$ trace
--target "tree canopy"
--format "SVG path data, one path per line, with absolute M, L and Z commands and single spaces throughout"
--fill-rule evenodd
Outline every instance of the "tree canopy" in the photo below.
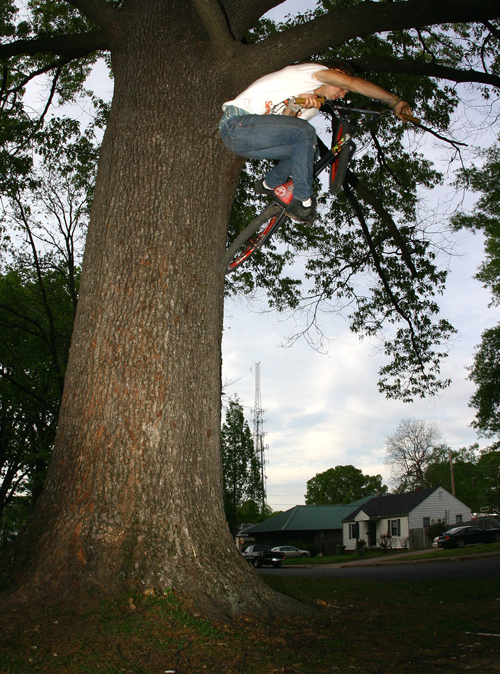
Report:
M 315 476 L 307 481 L 307 492 L 305 496 L 306 505 L 331 505 L 348 504 L 364 497 L 387 492 L 387 486 L 382 484 L 382 475 L 371 476 L 363 474 L 361 470 L 351 465 L 344 465 L 329 469 Z
M 273 308 L 301 313 L 301 334 L 317 346 L 323 344 L 320 313 L 336 311 L 348 314 L 352 330 L 361 337 L 379 338 L 388 362 L 380 370 L 379 389 L 388 396 L 410 401 L 416 396 L 430 395 L 449 385 L 449 379 L 439 377 L 441 361 L 446 358 L 455 330 L 440 313 L 437 299 L 447 278 L 419 215 L 418 191 L 440 184 L 442 177 L 418 149 L 421 138 L 389 119 L 378 128 L 367 131 L 364 141 L 370 150 L 358 154 L 342 196 L 330 202 L 323 199 L 322 218 L 310 229 L 291 224 L 281 232 L 279 245 L 254 258 L 239 275 L 230 278 L 228 292 L 264 289 Z M 404 2 L 387 8 L 386 3 L 360 3 L 356 0 L 332 3 L 325 0 L 299 18 L 292 17 L 277 27 L 259 17 L 278 3 L 269 0 L 243 12 L 235 0 L 225 3 L 223 15 L 217 3 L 194 2 L 207 39 L 224 59 L 233 58 L 232 67 L 245 59 L 246 73 L 243 82 L 295 60 L 334 54 L 348 59 L 360 76 L 376 77 L 379 84 L 410 100 L 424 120 L 437 132 L 445 131 L 460 98 L 456 83 L 473 82 L 479 94 L 488 97 L 492 87 L 499 87 L 498 31 L 495 21 L 498 9 L 495 0 L 478 4 L 470 0 L 440 3 L 439 9 L 431 3 Z M 111 48 L 113 29 L 119 18 L 134 6 L 131 1 L 61 2 L 49 7 L 40 0 L 31 4 L 31 14 L 22 16 L 13 2 L 4 4 L 5 42 L 0 48 L 0 57 L 11 59 L 4 74 L 4 156 L 6 181 L 14 181 L 30 166 L 30 142 L 53 101 L 78 100 L 85 91 L 85 79 L 97 57 Z M 23 107 L 23 93 L 35 76 L 44 76 L 51 91 L 40 116 L 29 115 Z M 233 209 L 233 228 L 241 228 L 241 217 L 255 212 L 255 199 L 248 191 L 248 181 L 242 180 Z M 287 48 L 283 49 L 281 35 L 287 35 Z M 295 260 L 301 273 L 289 269 Z M 300 37 L 307 24 L 307 38 Z
M 426 488 L 430 486 L 426 471 L 429 464 L 436 456 L 440 457 L 450 449 L 444 444 L 441 434 L 436 424 L 413 418 L 405 418 L 400 423 L 395 432 L 386 438 L 386 454 L 385 463 L 390 466 L 391 477 L 396 486 L 396 490 L 400 492 L 410 491 L 416 488 Z
M 473 512 L 479 513 L 483 509 L 487 509 L 491 512 L 500 507 L 500 486 L 498 478 L 500 467 L 500 453 L 497 442 L 490 447 L 480 450 L 477 445 L 451 452 L 451 457 L 453 468 L 453 480 L 455 491 L 455 496 L 470 507 Z M 426 480 L 429 486 L 442 486 L 452 494 L 453 490 L 449 452 L 438 451 L 433 453 L 425 469 Z
M 76 314 L 82 250 L 96 170 L 97 152 L 92 130 L 81 135 L 77 120 L 54 118 L 37 132 L 36 150 L 30 170 L 4 198 L 0 212 L 5 229 L 2 241 L 3 252 L 0 275 L 0 402 L 2 413 L 0 464 L 0 514 L 17 493 L 29 493 L 33 507 L 42 488 L 54 441 L 74 320 Z

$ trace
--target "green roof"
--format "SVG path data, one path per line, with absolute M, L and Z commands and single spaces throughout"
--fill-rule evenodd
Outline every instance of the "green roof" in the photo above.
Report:
M 359 502 L 347 505 L 310 505 L 298 506 L 272 517 L 264 522 L 244 529 L 245 534 L 261 533 L 279 531 L 302 531 L 342 529 L 342 520 L 348 516 L 357 509 Z

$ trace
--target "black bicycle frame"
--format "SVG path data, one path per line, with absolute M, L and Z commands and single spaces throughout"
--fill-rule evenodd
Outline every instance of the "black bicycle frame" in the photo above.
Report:
M 344 117 L 346 122 L 347 120 L 351 126 L 353 137 L 355 131 L 358 126 L 364 126 L 378 118 L 387 114 L 390 114 L 391 110 L 383 111 L 374 111 L 335 104 L 327 100 L 320 110 L 324 113 L 327 112 L 329 116 L 332 127 L 332 145 L 335 141 L 335 113 L 337 112 L 340 118 Z M 332 162 L 337 153 L 333 149 L 328 147 L 318 136 L 317 139 L 319 157 L 314 165 L 313 174 L 315 178 Z M 374 119 L 368 120 L 361 124 L 355 119 L 351 119 L 348 113 L 361 113 L 373 115 Z

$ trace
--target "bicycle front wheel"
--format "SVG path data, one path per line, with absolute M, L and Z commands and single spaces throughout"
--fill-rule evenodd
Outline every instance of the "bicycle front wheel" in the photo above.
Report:
M 278 204 L 271 204 L 248 225 L 236 238 L 226 251 L 222 264 L 222 269 L 226 275 L 234 271 L 257 250 L 266 242 L 286 218 L 284 211 Z

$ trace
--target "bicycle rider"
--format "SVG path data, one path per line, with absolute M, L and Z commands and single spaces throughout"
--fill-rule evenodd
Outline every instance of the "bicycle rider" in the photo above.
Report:
M 316 147 L 316 130 L 307 121 L 317 114 L 321 104 L 317 97 L 323 96 L 331 100 L 342 98 L 349 92 L 358 93 L 385 103 L 392 108 L 396 116 L 401 117 L 401 113 L 412 114 L 409 104 L 397 96 L 368 81 L 354 76 L 351 66 L 340 60 L 295 64 L 261 77 L 235 98 L 223 104 L 223 115 L 219 125 L 223 142 L 235 154 L 251 159 L 266 159 L 281 160 L 254 186 L 257 193 L 270 195 L 280 204 L 279 198 L 274 194 L 274 188 L 286 182 L 291 175 L 294 182 L 294 196 L 284 212 L 298 222 L 312 223 L 316 214 L 316 205 L 312 190 L 313 169 Z M 306 98 L 301 110 L 288 103 L 290 97 Z

